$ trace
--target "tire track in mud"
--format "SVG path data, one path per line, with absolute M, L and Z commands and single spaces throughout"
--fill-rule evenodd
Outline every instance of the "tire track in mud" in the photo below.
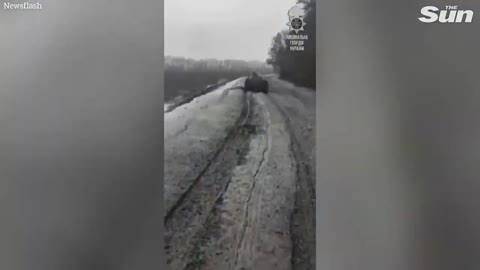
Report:
M 315 175 L 312 175 L 310 165 L 306 162 L 308 159 L 301 147 L 293 127 L 292 121 L 286 112 L 272 96 L 271 101 L 282 115 L 285 121 L 291 135 L 291 139 L 290 148 L 296 161 L 296 176 L 295 209 L 290 218 L 290 232 L 293 245 L 292 254 L 292 270 L 311 270 L 315 269 L 315 255 L 316 227 L 315 223 L 316 215 L 315 208 L 316 210 Z
M 287 113 L 288 108 L 280 106 L 272 95 L 245 93 L 242 112 L 221 146 L 188 189 L 181 196 L 165 217 L 165 246 L 168 267 L 172 270 L 213 270 L 217 269 L 232 270 L 315 270 L 315 191 L 313 185 L 315 177 L 312 173 L 304 148 L 295 132 L 293 120 Z
M 238 130 L 245 122 L 248 118 L 250 113 L 250 98 L 246 94 L 244 97 L 244 103 L 241 115 L 239 117 L 236 122 L 237 122 L 234 126 L 228 133 L 225 139 L 218 148 L 209 162 L 205 166 L 203 170 L 201 170 L 199 174 L 188 188 L 171 208 L 167 210 L 167 212 L 164 218 L 164 224 L 166 224 L 172 217 L 174 213 L 177 209 L 183 202 L 188 194 L 190 194 L 194 188 L 204 175 L 212 164 L 218 159 L 218 157 L 229 143 L 234 140 Z M 188 128 L 188 124 L 180 131 L 184 132 Z
M 249 189 L 248 197 L 246 202 L 245 211 L 244 222 L 241 234 L 240 239 L 237 246 L 237 252 L 235 255 L 235 260 L 234 265 L 238 265 L 239 254 L 238 251 L 241 247 L 243 243 L 245 236 L 246 230 L 248 226 L 249 214 L 250 209 L 249 208 L 253 193 L 253 190 L 254 192 L 257 181 L 257 176 L 266 160 L 266 154 L 268 153 L 269 147 L 269 137 L 267 133 L 266 138 L 266 144 L 263 150 L 261 157 L 261 159 L 252 177 L 253 178 L 253 182 L 250 190 Z M 265 129 L 268 130 L 268 119 L 266 125 Z M 266 116 L 267 119 L 270 117 Z M 268 110 L 266 113 L 268 114 Z
M 251 117 L 251 105 L 252 101 L 251 92 L 244 95 L 243 109 L 241 115 L 221 146 L 217 151 L 212 159 L 207 164 L 187 190 L 182 195 L 171 209 L 167 213 L 164 220 L 165 228 L 165 238 L 167 259 L 167 263 L 171 269 L 184 269 L 192 244 L 194 237 L 202 226 L 215 205 L 221 200 L 223 192 L 227 190 L 230 178 L 231 169 L 237 165 L 239 161 L 245 153 L 248 140 L 248 135 L 249 127 L 247 123 Z
M 289 148 L 290 138 L 281 115 L 271 103 L 266 95 L 255 94 L 254 115 L 250 123 L 257 129 L 250 138 L 248 153 L 246 157 L 246 161 L 235 168 L 229 187 L 208 218 L 203 229 L 196 236 L 196 243 L 189 256 L 191 260 L 185 269 L 214 270 L 218 269 L 233 270 L 292 270 L 291 260 L 292 246 L 290 235 L 290 216 L 294 209 L 295 161 Z
M 311 203 L 314 207 L 315 203 L 315 192 L 316 188 L 315 175 L 312 175 L 310 165 L 305 162 L 309 159 L 302 149 L 293 127 L 292 121 L 284 109 L 276 102 L 274 98 L 270 98 L 271 102 L 273 103 L 284 118 L 287 126 L 291 135 L 291 149 L 295 156 L 295 158 L 298 162 L 297 168 L 299 179 L 304 181 L 308 184 L 309 188 L 308 188 L 312 201 Z
M 247 224 L 245 218 L 248 218 L 248 210 L 249 205 L 245 203 L 244 195 L 241 191 L 248 190 L 248 199 L 245 200 L 250 202 L 255 185 L 255 177 L 258 173 L 264 161 L 268 146 L 265 142 L 259 142 L 258 151 L 253 154 L 251 152 L 251 141 L 253 136 L 258 133 L 262 133 L 265 137 L 267 129 L 262 128 L 262 122 L 266 120 L 264 113 L 256 102 L 252 102 L 252 110 L 251 117 L 245 125 L 249 135 L 246 142 L 245 153 L 235 169 L 227 187 L 222 195 L 212 209 L 211 213 L 206 220 L 203 228 L 195 237 L 195 244 L 192 249 L 190 255 L 190 260 L 186 266 L 185 270 L 204 269 L 233 269 L 238 258 L 237 252 L 241 245 L 245 232 Z M 232 215 L 232 212 L 226 208 L 229 204 L 238 206 L 238 210 L 244 210 L 244 212 L 239 211 L 236 215 Z M 241 224 L 239 229 L 240 233 L 234 233 L 235 222 L 235 218 L 240 219 Z M 256 165 L 250 166 L 247 162 L 259 157 L 261 159 L 256 162 L 252 162 Z M 218 245 L 224 246 L 218 249 Z M 241 190 L 236 189 L 241 186 Z M 222 257 L 226 257 L 224 261 Z M 231 189 L 235 190 L 233 193 Z

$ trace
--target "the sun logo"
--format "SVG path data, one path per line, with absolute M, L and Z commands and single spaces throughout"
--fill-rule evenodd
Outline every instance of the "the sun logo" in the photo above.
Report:
M 290 29 L 288 30 L 292 31 L 296 31 L 295 32 L 297 35 L 299 31 L 304 31 L 304 27 L 306 24 L 303 19 L 305 14 L 305 11 L 302 5 L 297 5 L 295 6 L 289 10 L 288 14 L 289 18 L 289 22 L 286 24 L 288 25 Z

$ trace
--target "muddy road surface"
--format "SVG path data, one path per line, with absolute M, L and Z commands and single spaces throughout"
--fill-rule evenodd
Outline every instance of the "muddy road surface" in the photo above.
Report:
M 244 78 L 240 78 L 208 93 L 195 98 L 165 113 L 165 178 L 165 247 L 169 269 L 174 270 L 242 270 L 315 270 L 315 127 L 315 94 L 314 90 L 298 87 L 279 79 L 274 75 L 265 76 L 271 86 L 269 94 L 245 92 L 238 88 L 244 84 Z

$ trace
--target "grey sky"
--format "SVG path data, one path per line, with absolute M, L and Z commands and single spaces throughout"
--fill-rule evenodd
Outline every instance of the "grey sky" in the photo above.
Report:
M 165 0 L 165 55 L 182 56 L 196 59 L 205 58 L 232 59 L 257 60 L 265 61 L 272 38 L 279 31 L 287 28 L 288 16 L 288 10 L 296 4 L 296 0 L 171 0 Z

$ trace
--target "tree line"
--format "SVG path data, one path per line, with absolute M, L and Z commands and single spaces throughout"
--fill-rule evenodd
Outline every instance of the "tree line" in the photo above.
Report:
M 291 51 L 288 44 L 291 41 L 287 39 L 287 35 L 294 35 L 295 31 L 283 30 L 277 33 L 273 39 L 271 48 L 269 52 L 269 58 L 267 59 L 267 63 L 273 66 L 274 70 L 278 73 L 280 78 L 290 81 L 297 85 L 314 88 L 315 90 L 316 72 L 316 42 L 315 38 L 316 34 L 316 0 L 298 0 L 298 4 L 303 5 L 305 10 L 305 15 L 303 19 L 306 24 L 304 31 L 300 31 L 298 35 L 308 35 L 308 40 L 305 40 L 304 49 L 303 51 Z
M 164 96 L 165 100 L 170 100 L 180 95 L 185 95 L 194 91 L 203 89 L 208 86 L 235 79 L 240 77 L 249 75 L 253 71 L 262 74 L 273 73 L 272 67 L 264 62 L 256 61 L 228 60 L 207 59 L 197 60 L 187 58 L 170 56 L 165 56 L 165 89 Z
M 247 74 L 253 71 L 260 73 L 272 73 L 272 68 L 268 64 L 258 61 L 230 60 L 206 59 L 197 60 L 188 58 L 171 56 L 165 56 L 165 71 L 200 72 L 209 72 L 236 73 Z

